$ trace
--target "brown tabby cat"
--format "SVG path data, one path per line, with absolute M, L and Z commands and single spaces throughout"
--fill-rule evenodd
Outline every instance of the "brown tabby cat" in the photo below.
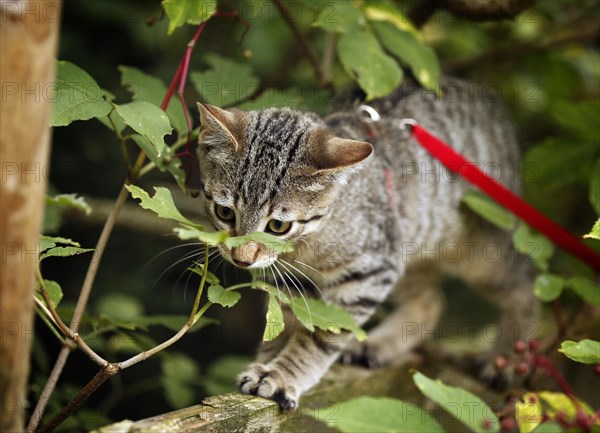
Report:
M 405 86 L 390 95 L 371 104 L 381 115 L 380 122 L 368 124 L 351 104 L 326 117 L 285 108 L 246 112 L 199 104 L 202 125 L 199 154 L 206 210 L 216 229 L 229 231 L 234 236 L 262 230 L 295 244 L 295 253 L 276 255 L 265 245 L 253 241 L 232 249 L 220 244 L 221 254 L 230 262 L 244 269 L 266 268 L 280 286 L 313 291 L 314 295 L 347 310 L 361 326 L 392 291 L 397 310 L 371 331 L 365 343 L 359 345 L 350 333 L 335 335 L 319 330 L 311 333 L 293 325 L 294 335 L 281 334 L 275 341 L 262 344 L 256 361 L 238 379 L 240 391 L 276 400 L 284 410 L 297 407 L 300 396 L 319 381 L 342 352 L 375 366 L 402 359 L 420 342 L 422 333 L 401 334 L 407 323 L 433 330 L 442 308 L 442 297 L 438 292 L 439 270 L 457 273 L 502 308 L 501 332 L 482 372 L 489 380 L 497 375 L 491 360 L 495 354 L 509 352 L 515 337 L 513 328 L 533 318 L 536 305 L 530 286 L 530 265 L 513 250 L 510 234 L 491 227 L 461 207 L 461 197 L 472 188 L 440 165 L 398 125 L 402 118 L 412 118 L 460 152 L 493 173 L 498 180 L 518 192 L 519 154 L 513 127 L 499 101 L 474 94 L 472 86 L 460 81 L 444 81 L 444 97 Z M 456 249 L 449 261 L 446 253 L 449 245 Z M 294 320 L 290 311 L 285 314 L 289 325 Z M 495 256 L 485 249 L 494 244 Z

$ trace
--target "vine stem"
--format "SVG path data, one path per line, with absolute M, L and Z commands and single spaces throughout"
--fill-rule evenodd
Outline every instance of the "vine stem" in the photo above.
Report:
M 190 318 L 174 336 L 149 350 L 140 353 L 124 361 L 116 363 L 106 363 L 100 370 L 60 412 L 47 424 L 37 431 L 37 433 L 50 433 L 81 406 L 106 380 L 123 370 L 147 359 L 172 345 L 182 338 L 194 325 L 203 315 L 206 311 L 214 303 L 208 302 L 196 313 L 208 274 L 208 260 L 206 260 L 208 253 L 208 245 L 205 243 L 205 262 L 203 267 L 202 278 L 199 285 L 195 301 L 190 314 Z
M 281 0 L 273 0 L 274 5 L 275 5 L 284 21 L 287 23 L 290 29 L 299 42 L 308 59 L 314 70 L 321 87 L 325 87 L 328 83 L 327 77 L 316 54 L 312 48 L 308 40 L 289 13 L 283 1 Z
M 88 302 L 91 289 L 97 273 L 102 257 L 118 216 L 128 196 L 128 190 L 125 188 L 126 182 L 122 187 L 110 213 L 105 223 L 100 236 L 96 245 L 95 252 L 90 262 L 76 305 L 71 323 L 69 328 L 72 333 L 76 334 L 78 330 L 80 322 Z M 63 344 L 63 345 L 39 399 L 29 421 L 27 428 L 29 432 L 35 431 L 38 425 L 63 370 L 67 360 L 73 348 L 71 344 Z

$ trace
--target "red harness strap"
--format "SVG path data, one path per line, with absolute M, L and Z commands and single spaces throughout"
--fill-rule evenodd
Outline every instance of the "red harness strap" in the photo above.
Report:
M 423 147 L 451 171 L 458 174 L 476 186 L 500 204 L 553 241 L 557 245 L 592 267 L 596 272 L 600 272 L 600 255 L 590 248 L 577 238 L 541 213 L 515 194 L 486 174 L 473 163 L 458 153 L 445 143 L 432 135 L 426 130 L 417 124 L 412 124 L 412 135 Z

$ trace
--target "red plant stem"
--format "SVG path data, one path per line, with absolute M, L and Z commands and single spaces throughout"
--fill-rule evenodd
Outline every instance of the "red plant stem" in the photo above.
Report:
M 561 389 L 563 393 L 567 395 L 578 405 L 578 401 L 574 397 L 574 393 L 571 387 L 567 381 L 562 374 L 555 365 L 551 359 L 543 355 L 536 354 L 533 359 L 533 362 L 536 367 L 540 367 L 545 370 L 547 374 L 553 378 L 557 383 Z
M 167 92 L 161 104 L 161 109 L 165 112 L 168 107 L 171 99 L 174 93 L 176 87 L 180 80 L 183 68 L 184 58 L 182 58 L 174 76 L 171 82 Z

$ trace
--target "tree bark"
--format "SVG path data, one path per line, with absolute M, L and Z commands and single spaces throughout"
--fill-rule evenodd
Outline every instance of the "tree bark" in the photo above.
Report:
M 50 138 L 49 117 L 55 71 L 55 60 L 60 14 L 60 0 L 0 0 L 0 49 L 1 53 L 0 74 L 2 102 L 0 112 L 0 158 L 1 162 L 0 201 L 1 210 L 0 229 L 2 252 L 0 279 L 0 310 L 2 343 L 0 347 L 0 405 L 1 409 L 0 432 L 22 432 L 26 401 L 26 385 L 29 368 L 29 355 L 33 332 L 33 309 L 34 271 L 37 264 L 39 248 L 38 244 L 44 209 L 44 195 L 47 181 Z

